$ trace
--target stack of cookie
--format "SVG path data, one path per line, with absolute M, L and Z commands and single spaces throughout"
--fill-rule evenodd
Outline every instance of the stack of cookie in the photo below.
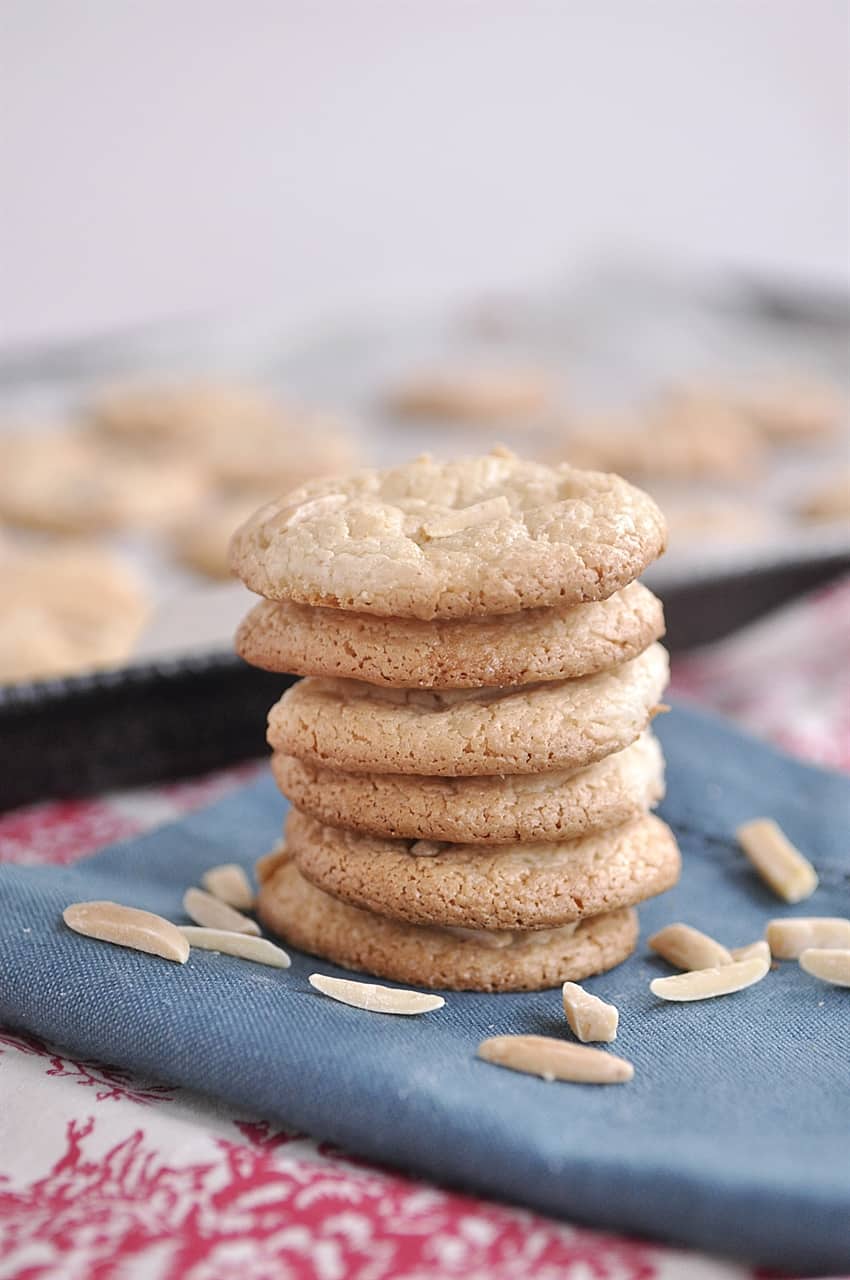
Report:
M 650 498 L 616 476 L 524 462 L 501 450 L 485 457 L 438 465 L 426 457 L 408 465 L 309 484 L 259 511 L 233 538 L 232 566 L 251 589 L 266 597 L 244 620 L 236 642 L 242 656 L 257 666 L 306 676 L 273 707 L 268 721 L 275 777 L 292 803 L 284 847 L 261 864 L 260 916 L 295 946 L 346 966 L 416 985 L 487 990 L 538 989 L 610 969 L 631 954 L 637 939 L 636 903 L 673 885 L 679 875 L 679 853 L 670 830 L 649 812 L 663 792 L 663 758 L 649 727 L 668 677 L 661 605 L 635 578 L 665 548 L 665 521 Z

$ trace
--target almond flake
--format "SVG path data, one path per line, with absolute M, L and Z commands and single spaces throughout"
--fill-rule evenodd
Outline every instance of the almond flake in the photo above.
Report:
M 663 928 L 648 939 L 648 946 L 670 964 L 684 970 L 695 970 L 724 965 L 732 962 L 732 956 L 727 948 L 708 935 L 684 923 L 674 923 Z
M 730 949 L 733 960 L 743 960 L 755 957 L 760 958 L 769 965 L 771 961 L 771 951 L 767 941 L 763 939 L 760 939 L 740 947 Z
M 617 1008 L 586 991 L 577 983 L 565 982 L 562 988 L 562 997 L 565 1016 L 571 1029 L 578 1039 L 584 1043 L 589 1041 L 610 1042 L 616 1039 L 619 1016 Z
M 763 979 L 770 967 L 769 961 L 758 955 L 747 959 L 734 961 L 721 966 L 689 971 L 671 977 L 652 980 L 650 984 L 650 991 L 660 998 L 671 1001 L 695 1001 L 732 993 L 753 985 Z
M 537 1035 L 502 1035 L 485 1040 L 478 1046 L 478 1056 L 488 1062 L 517 1071 L 539 1076 L 548 1081 L 560 1080 L 581 1083 L 609 1084 L 625 1082 L 632 1079 L 634 1072 L 633 1065 L 624 1059 L 600 1050 Z
M 446 846 L 445 843 L 427 840 L 418 840 L 409 846 L 409 853 L 414 856 L 420 857 L 425 856 L 435 856 L 441 853 Z
M 790 842 L 775 821 L 765 818 L 750 821 L 737 829 L 736 836 L 744 852 L 758 873 L 778 897 L 790 903 L 795 903 L 810 897 L 817 887 L 818 878 L 813 866 Z
M 771 952 L 777 959 L 798 959 L 806 949 L 841 949 L 850 947 L 850 919 L 835 917 L 786 917 L 770 920 L 767 926 L 766 936 Z
M 448 537 L 465 530 L 510 517 L 511 509 L 508 500 L 503 494 L 466 507 L 430 517 L 423 522 L 422 529 L 427 536 L 434 539 Z
M 221 953 L 277 968 L 288 968 L 291 962 L 288 954 L 281 948 L 261 937 L 218 929 L 193 926 L 181 926 L 180 931 L 192 947 Z
M 69 905 L 63 912 L 63 920 L 68 927 L 84 936 L 155 955 L 182 964 L 189 958 L 189 944 L 176 925 L 157 915 L 143 910 L 128 907 L 108 901 L 89 901 Z
M 799 956 L 799 964 L 806 972 L 824 981 L 840 987 L 850 988 L 850 948 L 808 948 Z
M 441 996 L 409 990 L 385 987 L 376 984 L 336 978 L 327 975 L 313 974 L 309 976 L 310 984 L 325 995 L 342 1003 L 372 1012 L 388 1014 L 415 1015 L 444 1007 L 445 1001 Z
M 260 935 L 259 926 L 254 921 L 203 890 L 194 887 L 187 890 L 183 898 L 183 907 L 186 913 L 195 924 L 209 928 L 244 934 Z
M 201 879 L 202 886 L 208 892 L 221 901 L 241 911 L 251 910 L 254 904 L 254 893 L 244 869 L 239 864 L 231 863 L 213 867 L 206 871 Z

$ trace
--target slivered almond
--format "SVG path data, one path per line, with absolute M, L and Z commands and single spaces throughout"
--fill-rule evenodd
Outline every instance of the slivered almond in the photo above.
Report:
M 254 904 L 254 894 L 253 889 L 243 868 L 239 864 L 231 863 L 212 867 L 205 872 L 201 879 L 202 887 L 219 900 L 241 911 L 251 910 Z
M 313 974 L 309 976 L 310 984 L 325 995 L 342 1003 L 376 1013 L 406 1015 L 416 1015 L 444 1007 L 445 1001 L 441 996 L 410 990 L 384 987 L 376 984 L 336 978 L 327 975 Z
M 347 501 L 346 495 L 339 493 L 331 493 L 303 502 L 285 516 L 281 528 L 286 531 L 305 520 L 321 514 L 327 514 L 341 508 Z
M 560 1080 L 581 1083 L 604 1084 L 622 1083 L 632 1079 L 634 1072 L 632 1064 L 624 1059 L 603 1051 L 543 1036 L 531 1035 L 504 1035 L 486 1039 L 478 1046 L 478 1056 L 488 1062 L 517 1071 L 539 1076 L 548 1081 Z
M 155 955 L 177 963 L 185 963 L 189 955 L 189 944 L 177 926 L 156 914 L 107 901 L 89 901 L 69 905 L 63 912 L 63 920 L 69 928 L 84 936 Z
M 428 840 L 418 840 L 409 846 L 409 853 L 414 856 L 420 857 L 425 856 L 435 856 L 441 853 L 445 847 L 444 843 Z
M 798 959 L 806 949 L 839 949 L 850 948 L 850 919 L 834 917 L 787 917 L 769 920 L 766 930 L 766 938 L 772 955 L 779 959 Z
M 191 947 L 218 952 L 273 967 L 288 968 L 291 962 L 288 954 L 281 948 L 267 940 L 257 936 L 206 927 L 188 926 L 180 926 L 180 932 L 188 941 Z
M 451 536 L 456 533 L 500 519 L 508 518 L 511 514 L 511 508 L 507 498 L 503 494 L 470 506 L 427 518 L 423 523 L 422 528 L 428 537 L 436 539 Z
M 268 853 L 260 857 L 255 864 L 255 873 L 259 882 L 263 885 L 289 858 L 285 843 L 282 842 Z
M 731 963 L 733 957 L 727 948 L 708 935 L 684 923 L 674 923 L 663 928 L 648 939 L 648 946 L 669 963 L 682 970 L 697 970 L 720 966 Z
M 824 981 L 840 987 L 850 988 L 850 948 L 819 948 L 805 949 L 799 957 L 799 964 L 806 972 Z
M 740 947 L 730 949 L 733 960 L 744 960 L 756 957 L 761 959 L 770 966 L 771 959 L 771 951 L 766 940 L 760 939 Z
M 183 907 L 186 913 L 195 924 L 209 928 L 244 934 L 260 935 L 259 927 L 254 921 L 203 890 L 192 887 L 185 892 L 183 899 Z
M 650 983 L 650 991 L 660 998 L 671 1001 L 690 1001 L 701 1000 L 732 993 L 752 985 L 764 978 L 770 967 L 769 960 L 759 956 L 755 956 L 748 959 L 733 961 L 725 965 L 685 972 L 671 977 L 656 979 Z
M 737 828 L 736 836 L 742 849 L 758 873 L 778 897 L 790 903 L 796 903 L 809 897 L 818 886 L 818 878 L 813 866 L 791 843 L 774 820 L 760 817 Z
M 564 982 L 562 989 L 562 998 L 565 1016 L 570 1028 L 580 1041 L 612 1042 L 616 1038 L 619 1015 L 617 1008 L 586 991 L 578 983 Z

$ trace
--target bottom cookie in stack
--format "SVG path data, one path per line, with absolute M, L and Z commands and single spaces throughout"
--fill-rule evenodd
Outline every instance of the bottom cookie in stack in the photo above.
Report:
M 408 983 L 452 989 L 531 990 L 582 979 L 614 967 L 634 951 L 638 929 L 633 905 L 672 886 L 678 878 L 681 857 L 667 825 L 649 814 L 602 833 L 564 842 L 486 846 L 378 839 L 328 827 L 295 810 L 287 823 L 287 847 L 260 864 L 259 914 L 265 925 L 298 947 L 347 967 Z
M 293 946 L 347 968 L 412 985 L 459 990 L 496 991 L 530 991 L 558 985 L 565 980 L 578 981 L 617 966 L 633 952 L 638 936 L 637 913 L 628 907 L 556 929 L 519 932 L 470 930 L 411 925 L 350 906 L 319 889 L 302 876 L 292 856 L 285 848 L 264 866 L 257 867 L 261 883 L 258 905 L 260 918 L 269 930 L 286 938 Z

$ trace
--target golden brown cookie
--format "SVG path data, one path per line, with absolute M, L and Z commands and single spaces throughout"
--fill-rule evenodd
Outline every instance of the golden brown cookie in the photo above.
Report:
M 95 430 L 143 451 L 190 457 L 194 465 L 227 489 L 254 493 L 254 506 L 313 478 L 350 467 L 355 460 L 352 438 L 336 420 L 303 408 L 287 405 L 262 389 L 234 384 L 193 382 L 173 385 L 142 385 L 111 390 L 90 411 Z
M 190 569 L 211 578 L 226 579 L 232 576 L 228 555 L 229 541 L 234 531 L 256 508 L 256 498 L 238 495 L 214 499 L 204 504 L 190 519 L 179 524 L 172 536 L 172 545 L 177 559 Z
M 578 772 L 458 778 L 394 774 L 347 774 L 278 754 L 272 755 L 272 771 L 281 790 L 297 807 L 323 823 L 381 837 L 492 844 L 566 840 L 621 824 L 658 804 L 664 793 L 664 766 L 660 746 L 649 732 L 630 746 Z
M 236 384 L 192 381 L 168 384 L 140 383 L 112 387 L 103 393 L 89 409 L 90 420 L 98 430 L 121 441 L 143 446 L 155 442 L 170 446 L 201 446 L 211 436 L 220 436 L 245 430 L 252 434 L 272 431 L 281 425 L 282 408 L 273 397 L 256 388 Z
M 288 690 L 269 712 L 268 741 L 275 750 L 339 771 L 457 776 L 534 773 L 577 770 L 629 745 L 646 729 L 666 685 L 669 671 L 667 653 L 656 643 L 638 657 L 601 673 L 572 680 L 504 689 L 464 690 L 401 690 L 368 685 L 360 681 L 305 678 Z
M 261 601 L 245 618 L 236 635 L 236 651 L 252 665 L 293 674 L 351 678 L 377 685 L 404 688 L 449 688 L 500 687 L 584 676 L 633 658 L 665 633 L 662 602 L 637 581 L 604 600 L 558 609 L 542 609 L 488 618 L 427 621 L 396 619 L 282 602 Z
M 0 683 L 67 675 L 111 665 L 128 658 L 150 610 L 147 594 L 133 573 L 120 560 L 98 548 L 85 545 L 66 545 L 35 549 L 3 548 L 0 555 Z
M 479 423 L 536 421 L 552 401 L 554 393 L 553 379 L 544 370 L 527 368 L 490 367 L 427 373 L 411 378 L 391 391 L 387 398 L 387 405 L 391 412 L 408 417 L 423 417 L 437 421 Z
M 765 377 L 760 383 L 754 382 L 748 385 L 708 385 L 687 387 L 678 392 L 678 398 L 692 402 L 700 411 L 722 407 L 745 416 L 766 440 L 775 444 L 805 444 L 831 438 L 850 417 L 850 407 L 845 393 L 836 386 L 813 377 Z
M 808 496 L 800 508 L 800 514 L 807 520 L 820 523 L 837 522 L 850 522 L 850 467 L 837 472 L 829 481 L 822 481 Z
M 745 415 L 720 404 L 710 404 L 683 399 L 673 401 L 649 414 L 645 419 L 632 422 L 584 424 L 565 440 L 558 453 L 577 466 L 590 466 L 613 471 L 648 482 L 708 479 L 738 482 L 750 478 L 762 459 L 763 449 L 759 434 Z
M 634 580 L 664 549 L 667 534 L 663 517 L 652 499 L 616 476 L 521 461 L 502 449 L 486 456 L 439 464 L 426 457 L 385 471 L 362 470 L 341 478 L 314 482 L 263 508 L 236 533 L 231 548 L 231 565 L 249 588 L 268 598 L 399 617 L 471 617 L 544 606 L 564 606 L 605 598 Z
M 648 814 L 609 830 L 566 842 L 484 846 L 384 840 L 326 826 L 293 809 L 286 824 L 286 843 L 302 875 L 324 891 L 360 908 L 414 924 L 519 930 L 557 927 L 637 903 L 670 888 L 679 877 L 680 857 L 673 833 L 659 818 Z
M 106 447 L 93 436 L 74 431 L 13 434 L 0 439 L 0 514 L 13 524 L 60 532 L 85 533 L 133 527 L 163 527 L 194 508 L 205 489 L 204 482 L 193 467 L 172 463 L 158 465 Z
M 508 945 L 487 945 L 480 937 L 402 923 L 377 916 L 344 903 L 320 891 L 301 876 L 293 860 L 283 854 L 262 881 L 257 906 L 263 925 L 293 946 L 342 966 L 417 987 L 487 991 L 536 990 L 576 981 L 615 967 L 633 953 L 638 933 L 636 912 L 625 908 L 581 922 L 577 929 L 532 932 L 508 938 Z

